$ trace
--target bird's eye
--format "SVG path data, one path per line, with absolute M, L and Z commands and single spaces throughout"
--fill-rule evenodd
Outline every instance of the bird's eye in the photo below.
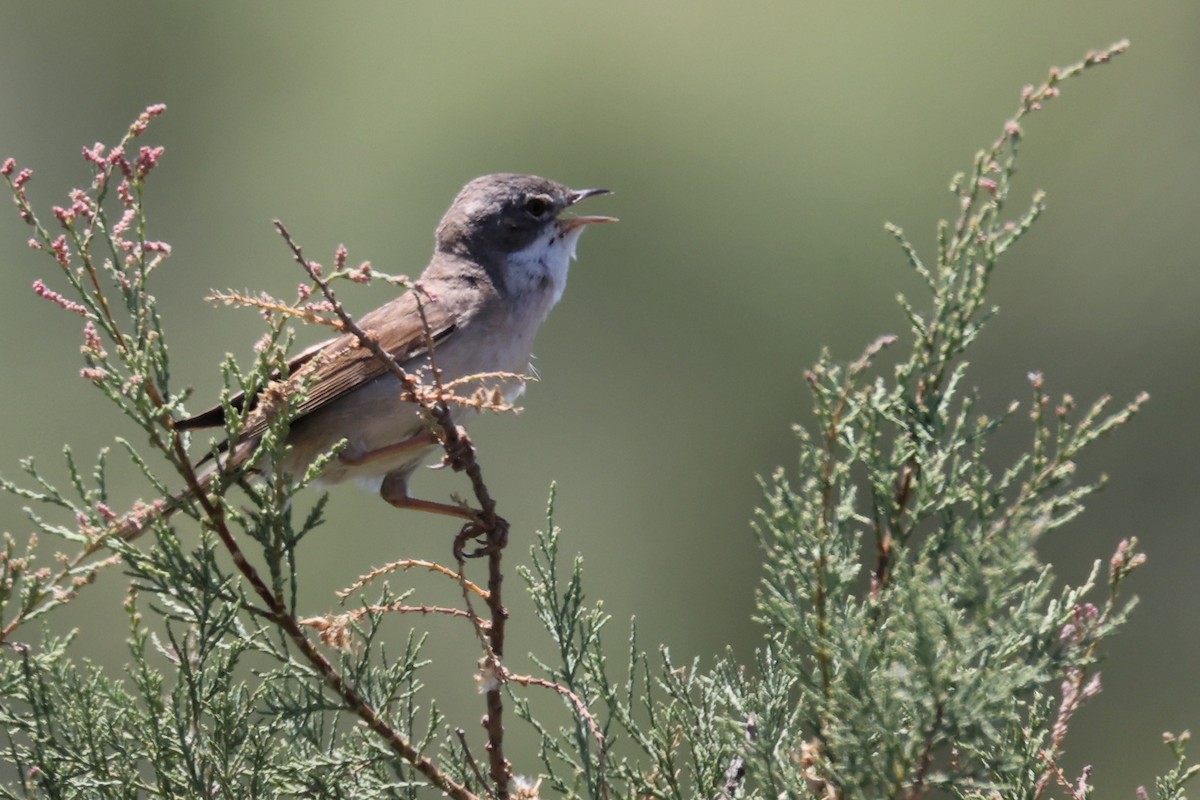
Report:
M 526 212 L 531 216 L 537 219 L 543 218 L 550 210 L 552 206 L 548 198 L 541 196 L 534 196 L 527 199 L 524 207 Z

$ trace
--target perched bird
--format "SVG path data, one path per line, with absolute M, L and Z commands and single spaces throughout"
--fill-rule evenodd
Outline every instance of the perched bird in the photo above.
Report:
M 563 215 L 566 210 L 588 197 L 609 193 L 604 189 L 574 190 L 545 178 L 516 174 L 492 174 L 470 181 L 459 193 L 437 227 L 435 253 L 419 279 L 420 288 L 393 299 L 357 320 L 408 374 L 419 374 L 429 366 L 432 340 L 433 357 L 444 382 L 485 373 L 526 373 L 535 334 L 563 293 L 579 237 L 589 224 L 615 221 L 612 217 Z M 457 505 L 411 498 L 408 479 L 439 442 L 413 402 L 405 400 L 401 382 L 353 333 L 347 333 L 308 349 L 292 360 L 283 390 L 304 383 L 308 389 L 294 411 L 286 441 L 291 448 L 278 464 L 255 466 L 301 476 L 313 461 L 345 439 L 345 447 L 320 475 L 320 483 L 335 484 L 351 479 L 378 486 L 381 497 L 396 507 L 416 508 L 471 519 L 470 511 Z M 231 443 L 220 462 L 240 466 L 251 456 L 268 425 L 272 404 L 259 397 L 234 397 L 233 406 L 241 410 L 248 401 L 251 409 L 238 441 Z M 217 426 L 225 423 L 223 406 L 218 406 L 176 423 L 179 430 Z M 524 390 L 523 380 L 499 377 L 483 384 L 497 387 L 509 403 Z M 203 489 L 218 471 L 218 460 L 212 458 L 197 471 Z M 453 421 L 460 425 L 475 412 L 466 406 L 451 409 Z M 145 528 L 123 534 L 130 539 Z

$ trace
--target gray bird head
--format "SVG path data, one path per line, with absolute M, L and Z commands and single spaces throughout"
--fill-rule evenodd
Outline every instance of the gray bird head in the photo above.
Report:
M 497 173 L 476 178 L 464 186 L 442 219 L 436 231 L 437 251 L 472 257 L 482 262 L 525 250 L 554 225 L 565 235 L 591 222 L 611 221 L 606 217 L 558 217 L 565 209 L 590 196 L 609 193 L 606 189 L 573 190 L 566 186 L 541 177 L 509 173 Z

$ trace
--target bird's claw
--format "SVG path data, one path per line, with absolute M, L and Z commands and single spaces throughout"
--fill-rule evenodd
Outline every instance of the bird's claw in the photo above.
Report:
M 453 554 L 457 562 L 461 562 L 469 558 L 477 558 L 497 553 L 507 546 L 509 530 L 509 523 L 501 517 L 495 515 L 493 523 L 489 526 L 480 518 L 467 523 L 455 538 L 453 546 Z M 481 540 L 480 545 L 468 552 L 465 549 L 466 544 L 473 540 Z

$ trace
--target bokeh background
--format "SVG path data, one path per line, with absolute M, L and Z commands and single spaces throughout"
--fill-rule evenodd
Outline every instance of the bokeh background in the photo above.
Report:
M 956 210 L 946 185 L 1015 110 L 1020 88 L 1091 50 L 1128 36 L 1132 52 L 1068 85 L 1062 97 L 1028 122 L 1015 200 L 1045 187 L 1050 210 L 1000 268 L 993 297 L 1002 310 L 975 350 L 973 380 L 992 412 L 1027 396 L 1026 373 L 1043 370 L 1050 388 L 1087 401 L 1105 392 L 1124 402 L 1145 388 L 1154 399 L 1137 422 L 1090 453 L 1082 472 L 1113 479 L 1084 517 L 1043 544 L 1064 577 L 1077 581 L 1125 535 L 1140 536 L 1151 563 L 1132 583 L 1143 602 L 1104 664 L 1106 692 L 1076 718 L 1070 763 L 1095 763 L 1099 797 L 1126 797 L 1170 762 L 1158 734 L 1200 724 L 1197 457 L 1200 147 L 1200 5 L 1188 0 L 1069 3 L 447 3 L 115 2 L 4 3 L 0 16 L 0 153 L 38 171 L 30 193 L 43 210 L 88 177 L 80 145 L 114 141 L 147 103 L 169 104 L 148 139 L 168 147 L 150 190 L 152 234 L 176 248 L 157 282 L 178 380 L 198 390 L 197 408 L 219 388 L 218 362 L 227 351 L 245 357 L 259 332 L 256 316 L 204 303 L 209 288 L 261 288 L 288 296 L 300 277 L 269 223 L 281 216 L 313 257 L 327 260 L 338 242 L 386 271 L 417 273 L 427 259 L 436 222 L 461 183 L 486 171 L 525 171 L 617 192 L 588 206 L 623 220 L 585 235 L 568 291 L 535 348 L 544 381 L 531 387 L 522 416 L 482 420 L 473 428 L 487 474 L 521 553 L 543 520 L 552 480 L 566 549 L 585 558 L 589 590 L 612 614 L 615 643 L 636 614 L 643 643 L 665 641 L 680 660 L 730 647 L 748 656 L 759 633 L 748 623 L 759 562 L 749 523 L 759 497 L 755 476 L 795 461 L 790 425 L 808 409 L 801 373 L 824 345 L 846 360 L 881 332 L 905 332 L 895 293 L 919 291 L 882 222 L 898 222 L 929 255 L 935 220 Z M 13 477 L 25 453 L 52 464 L 66 441 L 85 454 L 131 430 L 78 376 L 78 324 L 32 296 L 28 285 L 51 265 L 25 250 L 26 228 L 9 212 L 0 215 L 1 473 Z M 332 590 L 398 555 L 446 558 L 453 524 L 416 515 L 402 518 L 352 486 L 334 491 L 329 524 L 304 550 L 313 613 L 330 607 Z M 110 574 L 66 623 L 81 626 L 75 652 L 120 667 L 123 579 Z M 472 730 L 481 710 L 469 680 L 477 653 L 460 626 L 435 624 L 434 655 L 460 723 Z M 512 579 L 512 658 L 543 645 Z M 466 490 L 461 479 L 440 472 L 418 478 L 423 496 Z M 18 501 L 0 504 L 0 528 L 25 532 Z M 382 298 L 355 293 L 349 304 L 363 312 Z M 129 478 L 129 498 L 146 491 Z

